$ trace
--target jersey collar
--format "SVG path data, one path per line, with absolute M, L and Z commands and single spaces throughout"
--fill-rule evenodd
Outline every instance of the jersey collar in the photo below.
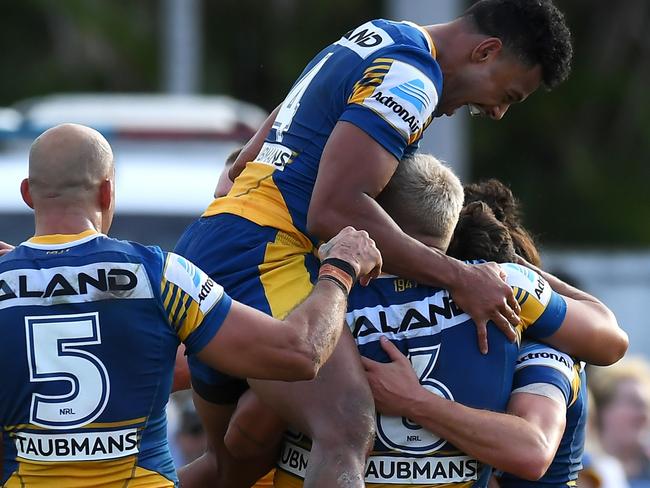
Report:
M 437 57 L 437 50 L 431 36 L 425 28 L 415 23 L 408 21 L 403 22 L 419 30 L 423 35 L 426 41 L 432 56 L 435 60 Z
M 93 229 L 89 229 L 77 234 L 58 234 L 35 236 L 26 241 L 21 244 L 31 248 L 42 249 L 53 249 L 66 248 L 79 245 L 89 241 L 99 236 L 103 235 Z

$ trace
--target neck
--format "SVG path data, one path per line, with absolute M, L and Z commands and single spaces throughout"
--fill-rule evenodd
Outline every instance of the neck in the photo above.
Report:
M 35 211 L 35 236 L 58 234 L 77 234 L 89 230 L 94 230 L 101 233 L 101 214 L 85 212 L 78 208 L 37 208 Z

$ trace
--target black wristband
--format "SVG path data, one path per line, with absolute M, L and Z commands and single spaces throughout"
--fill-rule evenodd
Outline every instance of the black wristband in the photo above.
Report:
M 346 297 L 347 297 L 349 293 L 347 288 L 344 283 L 343 283 L 338 279 L 335 277 L 331 275 L 323 275 L 319 276 L 318 281 L 320 281 L 325 280 L 330 281 L 338 286 L 343 292 Z
M 321 265 L 329 264 L 338 268 L 350 275 L 352 279 L 353 283 L 356 283 L 357 277 L 354 267 L 349 263 L 341 259 L 337 258 L 328 258 L 321 262 Z

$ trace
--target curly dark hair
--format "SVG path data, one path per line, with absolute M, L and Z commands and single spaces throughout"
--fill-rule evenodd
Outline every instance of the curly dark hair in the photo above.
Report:
M 505 225 L 510 234 L 516 253 L 531 263 L 537 266 L 541 266 L 541 259 L 533 238 L 523 225 L 518 201 L 508 187 L 497 179 L 489 179 L 477 183 L 465 185 L 464 189 L 465 195 L 464 205 L 468 205 L 474 202 L 483 202 L 491 209 L 496 219 Z
M 480 0 L 464 12 L 462 17 L 471 19 L 480 33 L 499 38 L 507 49 L 526 65 L 531 67 L 540 64 L 542 71 L 543 85 L 548 89 L 554 88 L 567 78 L 570 72 L 573 51 L 571 41 L 571 34 L 562 12 L 549 0 Z
M 466 205 L 462 210 L 450 244 L 447 251 L 448 255 L 460 260 L 472 260 L 481 259 L 501 263 L 515 261 L 515 249 L 508 228 L 496 218 L 489 206 L 485 202 L 477 201 Z

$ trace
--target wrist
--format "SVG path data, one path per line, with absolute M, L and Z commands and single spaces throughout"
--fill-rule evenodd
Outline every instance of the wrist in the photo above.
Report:
M 319 271 L 318 281 L 327 281 L 337 285 L 347 297 L 352 287 L 356 281 L 357 275 L 355 270 L 352 265 L 343 259 L 335 258 L 328 258 L 322 261 Z

